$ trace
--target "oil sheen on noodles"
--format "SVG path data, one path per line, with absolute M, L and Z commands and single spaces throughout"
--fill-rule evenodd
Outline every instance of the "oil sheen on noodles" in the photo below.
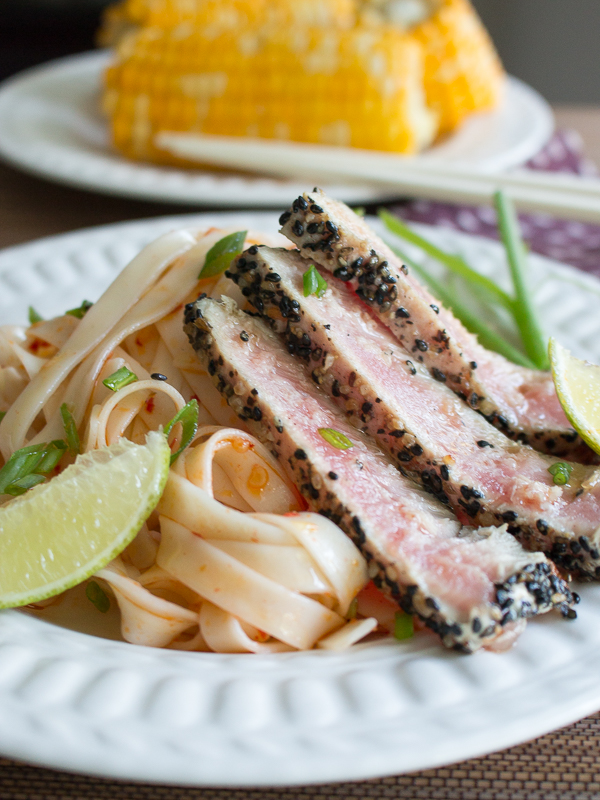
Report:
M 182 329 L 182 306 L 202 293 L 237 297 L 238 288 L 224 278 L 198 279 L 210 247 L 233 230 L 206 230 L 181 230 L 164 235 L 140 252 L 82 318 L 68 314 L 25 327 L 0 326 L 0 410 L 6 412 L 0 426 L 0 466 L 20 447 L 65 436 L 59 407 L 67 402 L 80 432 L 83 452 L 110 445 L 123 436 L 142 444 L 148 432 L 163 426 L 194 397 L 200 404 L 199 428 L 194 440 L 172 465 L 166 489 L 157 508 L 124 552 L 96 575 L 119 604 L 122 638 L 135 644 L 198 651 L 265 653 L 318 647 L 342 650 L 374 631 L 378 621 L 371 617 L 349 620 L 351 603 L 368 581 L 365 561 L 353 543 L 330 520 L 304 511 L 304 503 L 269 451 L 244 429 L 204 372 Z M 123 366 L 139 379 L 114 392 L 102 382 Z M 280 239 L 250 232 L 245 244 L 282 244 Z M 176 426 L 170 442 L 174 451 L 179 445 Z M 157 372 L 168 380 L 152 379 Z

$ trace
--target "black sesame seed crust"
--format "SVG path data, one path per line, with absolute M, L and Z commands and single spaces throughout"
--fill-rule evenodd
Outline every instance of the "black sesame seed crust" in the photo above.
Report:
M 237 316 L 240 330 L 244 327 L 250 336 L 260 337 L 264 348 L 272 336 L 260 322 L 243 317 L 230 300 L 223 303 L 208 298 L 186 308 L 184 329 L 202 364 L 217 364 L 212 377 L 216 386 L 239 416 L 280 461 L 306 499 L 310 508 L 331 519 L 349 535 L 365 556 L 369 565 L 369 576 L 406 612 L 420 617 L 427 627 L 439 635 L 445 646 L 464 653 L 469 653 L 491 643 L 502 634 L 506 625 L 559 607 L 564 616 L 573 616 L 572 606 L 576 601 L 565 583 L 539 553 L 531 556 L 533 563 L 524 563 L 503 582 L 496 584 L 494 601 L 476 606 L 467 622 L 458 622 L 446 613 L 439 601 L 414 582 L 400 580 L 398 564 L 376 545 L 369 531 L 369 521 L 361 517 L 350 493 L 341 500 L 339 475 L 322 464 L 317 466 L 305 443 L 296 438 L 293 425 L 294 408 L 289 410 L 287 419 L 282 412 L 275 417 L 268 401 L 269 385 L 259 386 L 255 404 L 262 411 L 260 422 L 245 408 L 245 400 L 257 388 L 250 373 L 242 373 L 245 343 L 237 336 L 235 341 L 241 351 L 241 359 L 219 341 L 220 313 Z M 466 531 L 464 536 L 480 537 L 477 533 Z
M 600 563 L 595 548 L 582 548 L 571 532 L 549 520 L 540 528 L 537 514 L 525 504 L 515 503 L 513 509 L 503 496 L 486 496 L 481 486 L 473 482 L 470 471 L 438 448 L 427 427 L 387 394 L 385 385 L 376 385 L 377 377 L 360 371 L 365 368 L 359 357 L 338 333 L 338 326 L 330 316 L 320 312 L 325 300 L 304 299 L 301 275 L 309 265 L 298 252 L 264 247 L 255 258 L 251 276 L 246 272 L 244 255 L 233 261 L 227 275 L 238 284 L 255 307 L 261 305 L 263 317 L 285 341 L 288 352 L 298 357 L 307 365 L 313 381 L 332 397 L 353 425 L 373 437 L 381 448 L 390 454 L 399 470 L 421 483 L 426 490 L 440 501 L 452 507 L 461 519 L 480 527 L 509 524 L 509 531 L 530 551 L 542 550 L 563 568 L 585 579 L 597 580 Z M 471 446 L 473 463 L 490 464 L 486 469 L 502 469 L 501 458 L 508 458 L 518 445 L 513 444 L 473 413 L 464 410 L 463 433 L 458 433 L 457 446 L 462 449 Z M 448 414 L 452 415 L 451 406 L 461 406 L 437 375 L 434 383 L 421 365 L 418 371 L 412 363 L 400 358 L 395 362 L 406 366 L 403 381 L 413 383 L 426 402 L 436 406 L 445 406 Z M 530 458 L 545 475 L 545 467 L 551 463 L 547 456 L 539 455 L 526 448 Z M 275 272 L 279 278 L 272 296 L 264 296 L 265 277 Z M 347 307 L 350 314 L 358 313 L 354 299 L 342 294 L 337 305 Z M 592 468 L 579 466 L 582 480 Z M 399 348 L 391 338 L 389 356 Z M 330 278 L 331 291 L 335 293 L 337 281 Z M 485 434 L 485 440 L 474 433 L 476 429 Z M 569 545 L 563 552 L 562 543 Z
M 598 459 L 572 428 L 565 423 L 564 427 L 553 429 L 544 428 L 539 421 L 520 417 L 507 392 L 504 397 L 495 389 L 488 391 L 475 361 L 462 348 L 480 348 L 450 313 L 410 276 L 407 269 L 375 233 L 345 205 L 333 200 L 318 190 L 297 199 L 283 218 L 281 232 L 299 247 L 303 256 L 319 264 L 350 285 L 360 298 L 369 305 L 413 357 L 444 376 L 448 386 L 463 398 L 469 397 L 469 403 L 507 436 L 528 444 L 540 451 L 586 463 L 597 463 Z M 495 368 L 504 370 L 509 376 L 519 373 L 526 383 L 551 382 L 551 377 L 544 373 L 535 373 L 510 364 L 494 354 Z M 457 332 L 464 344 L 459 343 L 452 331 Z

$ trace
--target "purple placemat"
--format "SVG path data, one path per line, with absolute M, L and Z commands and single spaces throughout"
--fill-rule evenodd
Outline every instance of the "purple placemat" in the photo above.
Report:
M 523 235 L 532 250 L 600 276 L 600 226 L 574 221 L 558 220 L 546 214 L 533 213 L 519 215 Z M 470 207 L 427 201 L 415 201 L 404 205 L 393 207 L 393 211 L 407 220 L 442 226 L 476 235 L 498 239 L 495 210 L 489 207 Z M 597 175 L 596 166 L 584 157 L 581 138 L 576 131 L 558 131 L 543 150 L 526 164 L 528 169 L 561 172 L 583 175 Z

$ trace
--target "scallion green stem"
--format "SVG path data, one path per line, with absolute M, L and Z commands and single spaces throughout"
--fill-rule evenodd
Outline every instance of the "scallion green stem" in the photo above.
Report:
M 303 275 L 303 292 L 305 297 L 315 294 L 320 299 L 328 288 L 327 283 L 318 272 L 313 264 L 311 264 L 308 270 Z
M 64 314 L 72 316 L 78 319 L 82 319 L 90 308 L 94 304 L 87 300 L 84 300 L 80 306 L 66 311 Z
M 112 391 L 116 392 L 130 384 L 137 381 L 138 377 L 130 370 L 125 366 L 123 366 L 117 370 L 105 379 L 103 380 L 103 384 Z
M 39 313 L 32 307 L 34 306 L 29 306 L 28 311 L 28 318 L 30 325 L 43 321 L 43 319 Z
M 479 287 L 489 298 L 499 303 L 513 313 L 514 300 L 490 279 L 471 268 L 461 257 L 447 253 L 422 237 L 409 227 L 401 220 L 384 209 L 379 209 L 378 215 L 389 231 L 411 243 L 416 245 L 426 253 L 441 263 L 451 271 L 463 278 L 470 283 Z
M 176 414 L 166 426 L 164 430 L 165 435 L 168 437 L 174 426 L 179 422 L 182 427 L 182 435 L 179 449 L 171 455 L 171 465 L 176 460 L 181 453 L 192 441 L 198 429 L 199 411 L 199 405 L 197 399 L 192 399 Z
M 508 262 L 514 286 L 516 299 L 513 314 L 521 335 L 526 354 L 539 370 L 549 370 L 550 366 L 547 349 L 547 338 L 543 333 L 528 285 L 527 274 L 526 251 L 520 233 L 519 225 L 514 206 L 504 192 L 498 191 L 494 196 L 498 219 L 498 228 L 506 250 Z
M 206 255 L 204 265 L 198 277 L 200 279 L 212 277 L 220 274 L 229 268 L 233 259 L 239 255 L 243 250 L 247 234 L 247 230 L 232 233 L 224 237 L 217 242 L 213 246 Z
M 427 272 L 423 267 L 413 260 L 402 251 L 388 242 L 388 246 L 401 258 L 404 263 L 416 272 L 427 282 L 433 293 L 444 305 L 452 310 L 454 314 L 465 326 L 471 332 L 477 335 L 479 341 L 484 347 L 499 353 L 514 363 L 529 368 L 535 369 L 535 365 L 523 354 L 515 348 L 501 336 L 483 322 L 449 290 Z
M 60 412 L 64 427 L 68 446 L 72 455 L 77 455 L 81 453 L 81 446 L 76 424 L 72 413 L 67 404 L 63 403 L 60 408 Z

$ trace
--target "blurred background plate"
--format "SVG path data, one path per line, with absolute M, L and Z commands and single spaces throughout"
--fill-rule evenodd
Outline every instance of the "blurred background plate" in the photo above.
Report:
M 186 204 L 232 207 L 273 207 L 287 204 L 290 197 L 306 188 L 302 184 L 254 177 L 175 169 L 128 161 L 112 151 L 108 137 L 108 128 L 100 110 L 100 75 L 110 56 L 104 52 L 90 52 L 57 60 L 29 70 L 5 82 L 0 91 L 0 155 L 17 167 L 60 183 L 113 195 Z M 456 134 L 422 154 L 416 160 L 451 162 L 468 161 L 469 165 L 491 170 L 505 169 L 522 164 L 537 153 L 548 142 L 554 127 L 552 112 L 545 100 L 533 89 L 515 78 L 509 78 L 505 102 L 498 111 L 473 116 Z M 351 203 L 365 203 L 394 199 L 398 194 L 377 189 L 347 186 L 326 186 L 330 194 Z

